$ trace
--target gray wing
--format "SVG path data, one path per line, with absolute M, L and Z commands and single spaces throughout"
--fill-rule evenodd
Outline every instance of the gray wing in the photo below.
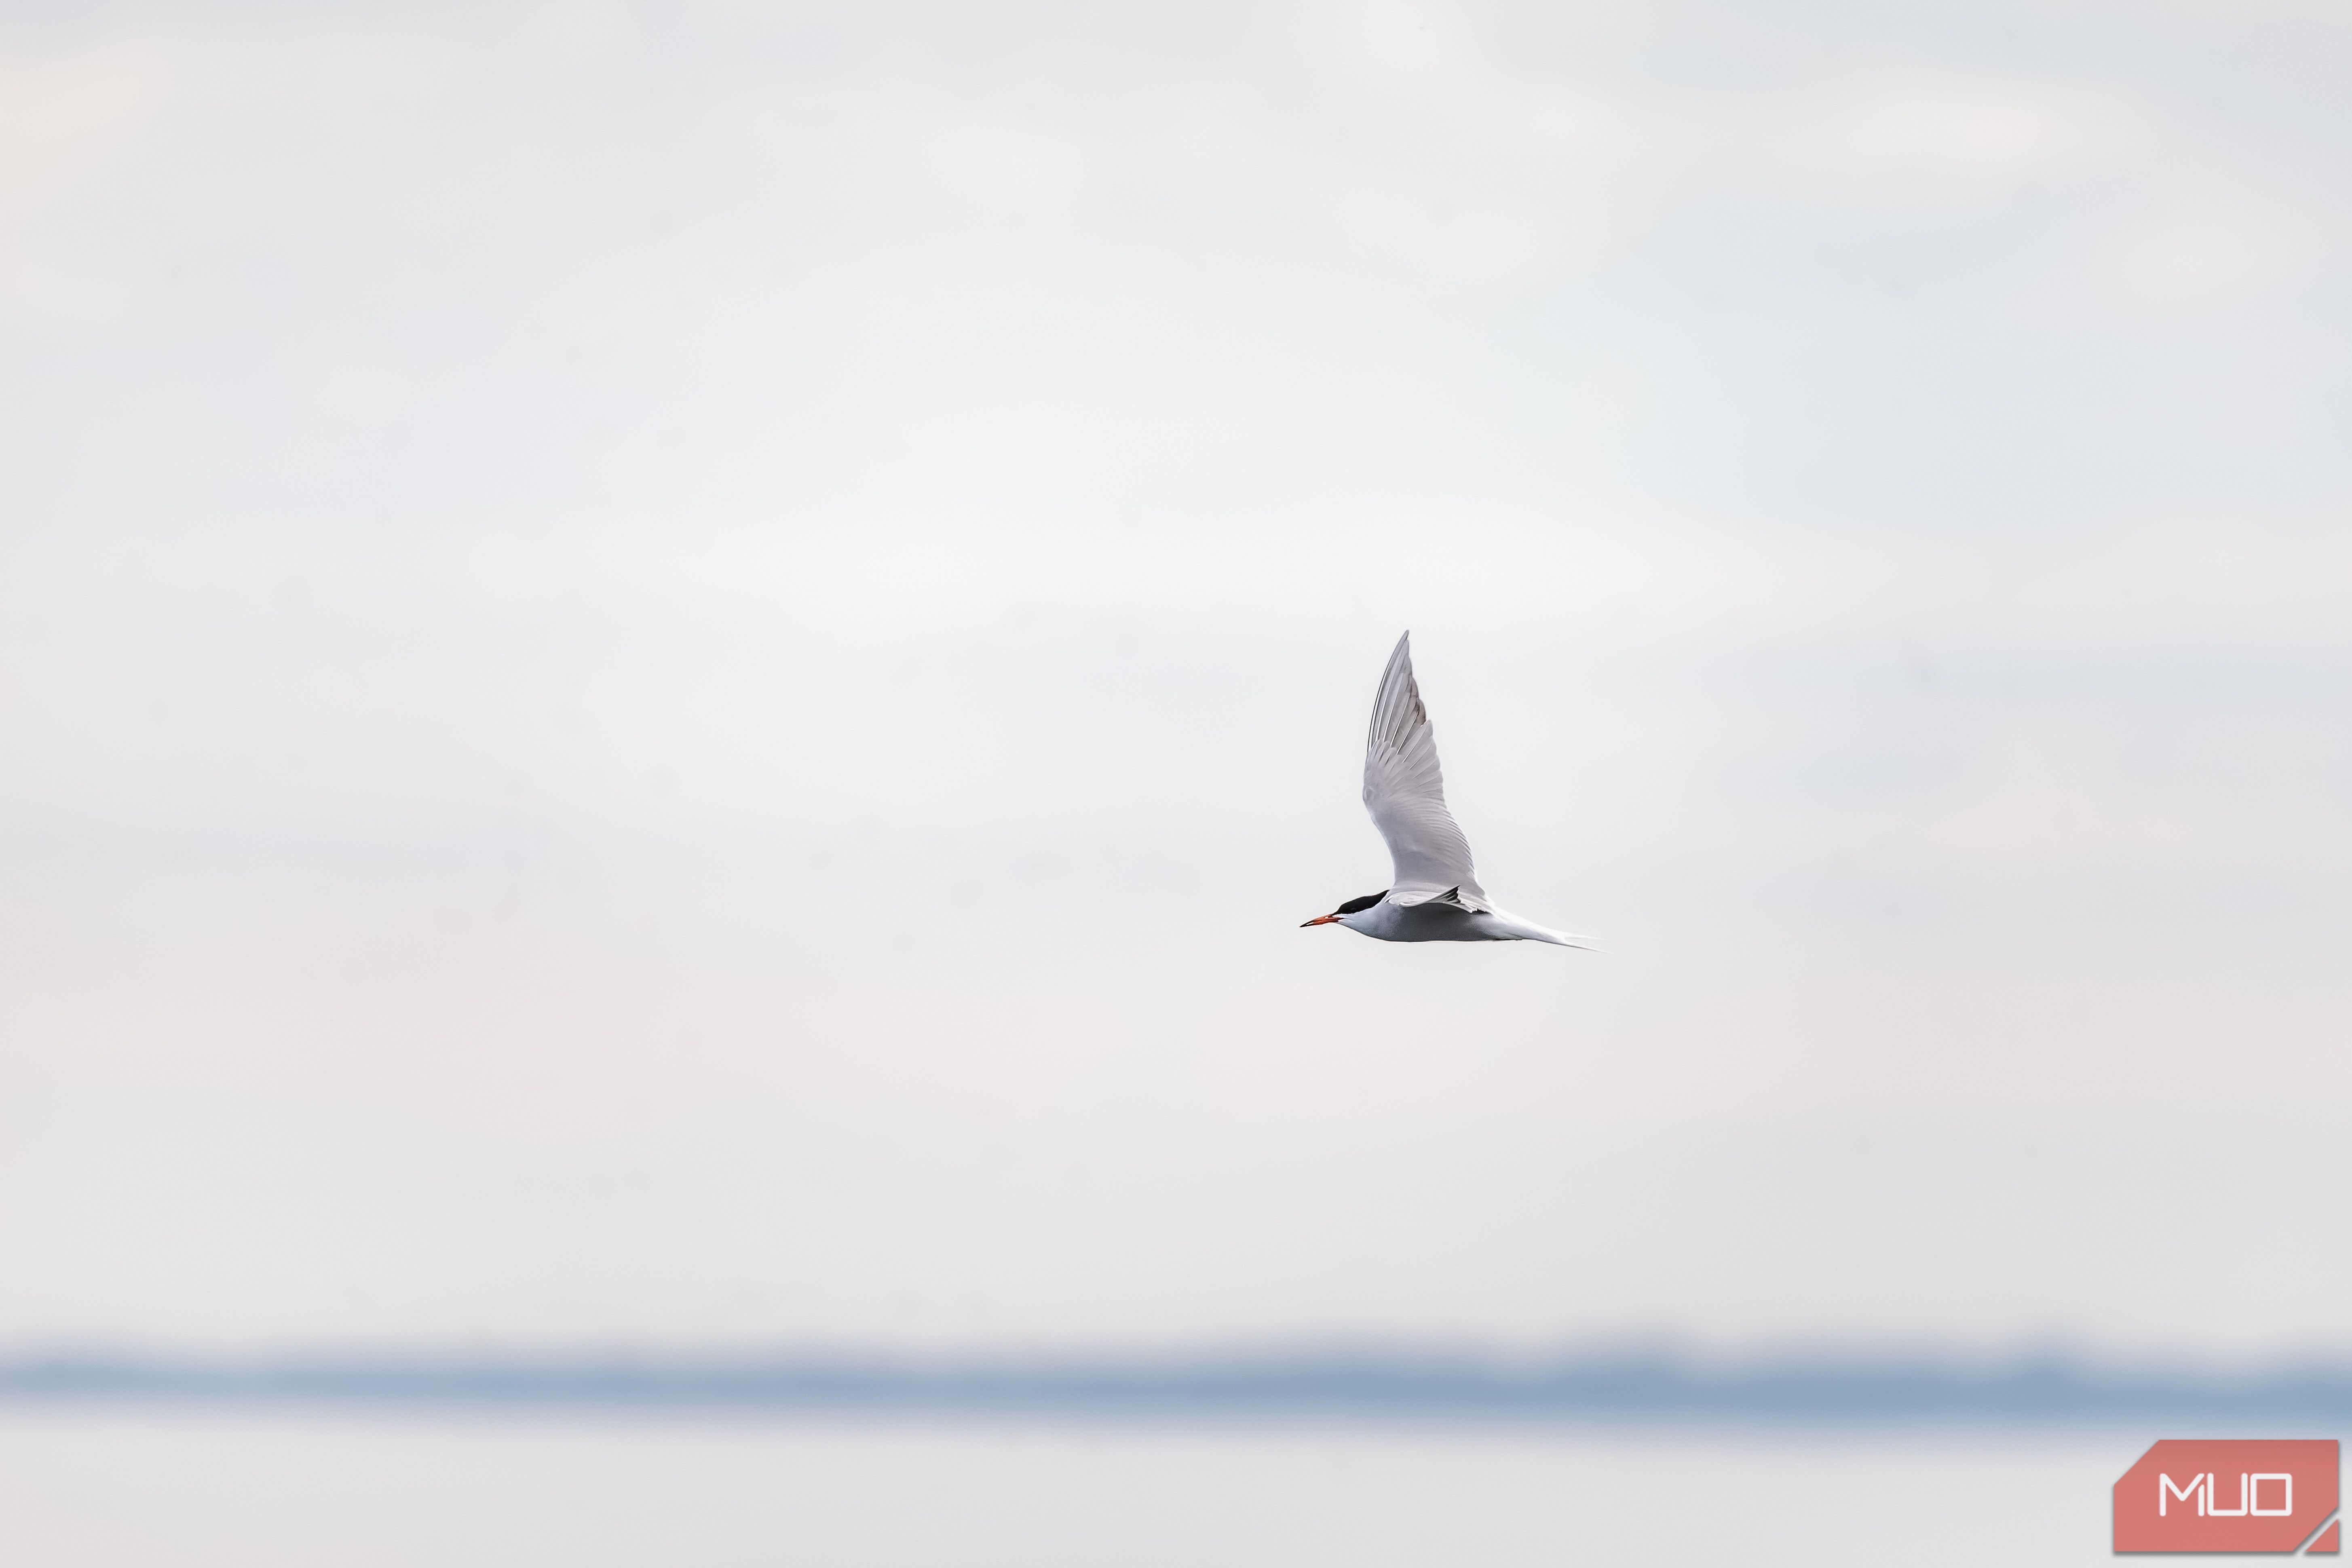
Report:
M 1366 806 L 1391 851 L 1394 871 L 1389 900 L 1408 907 L 1444 897 L 1470 910 L 1487 910 L 1492 908 L 1475 879 L 1469 845 L 1444 804 L 1442 774 L 1431 727 L 1412 671 L 1408 632 L 1398 642 L 1381 679 L 1368 736 L 1363 791 Z

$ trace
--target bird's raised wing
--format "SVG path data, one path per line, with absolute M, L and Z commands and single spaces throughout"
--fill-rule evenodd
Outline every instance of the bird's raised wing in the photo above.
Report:
M 1368 810 L 1391 853 L 1394 872 L 1389 898 L 1402 905 L 1418 905 L 1442 897 L 1477 911 L 1492 908 L 1475 879 L 1469 845 L 1444 804 L 1442 775 L 1432 731 L 1412 669 L 1408 632 L 1398 642 L 1381 679 L 1369 731 L 1362 795 Z

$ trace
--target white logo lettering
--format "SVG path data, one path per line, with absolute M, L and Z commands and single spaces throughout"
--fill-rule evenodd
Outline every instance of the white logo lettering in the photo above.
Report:
M 2200 1516 L 2204 1511 L 2204 1496 L 2203 1488 L 2206 1478 L 2202 1475 L 2194 1476 L 2186 1487 L 2175 1486 L 2168 1475 L 2159 1474 L 2159 1517 L 2167 1516 L 2168 1492 L 2179 1500 L 2188 1501 L 2194 1496 Z
M 2247 1513 L 2250 1489 L 2246 1473 L 2241 1475 L 2241 1504 L 2236 1510 L 2223 1510 L 2218 1507 L 2218 1486 L 2215 1476 L 2210 1472 L 2206 1476 L 2206 1496 L 2204 1510 L 2208 1515 L 2221 1517 L 2242 1517 Z
M 2252 1514 L 2259 1516 L 2284 1516 L 2293 1514 L 2292 1475 L 2284 1473 L 2256 1473 L 2250 1478 L 2253 1494 L 2246 1500 L 2251 1506 Z M 2284 1483 L 2284 1492 L 2282 1506 L 2273 1510 L 2264 1510 L 2259 1506 L 2259 1487 L 2266 1480 L 2276 1480 Z

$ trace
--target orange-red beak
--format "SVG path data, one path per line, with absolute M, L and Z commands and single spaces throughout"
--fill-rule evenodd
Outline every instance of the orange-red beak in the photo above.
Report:
M 1302 923 L 1301 929 L 1327 923 L 1332 923 L 1338 921 L 1340 918 L 1337 913 L 1318 917 Z

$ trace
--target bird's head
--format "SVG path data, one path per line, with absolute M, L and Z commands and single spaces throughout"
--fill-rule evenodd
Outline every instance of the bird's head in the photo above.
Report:
M 1369 910 L 1379 904 L 1388 895 L 1384 891 L 1354 899 L 1341 904 L 1334 912 L 1303 922 L 1301 929 L 1328 923 L 1344 923 L 1344 917 Z

